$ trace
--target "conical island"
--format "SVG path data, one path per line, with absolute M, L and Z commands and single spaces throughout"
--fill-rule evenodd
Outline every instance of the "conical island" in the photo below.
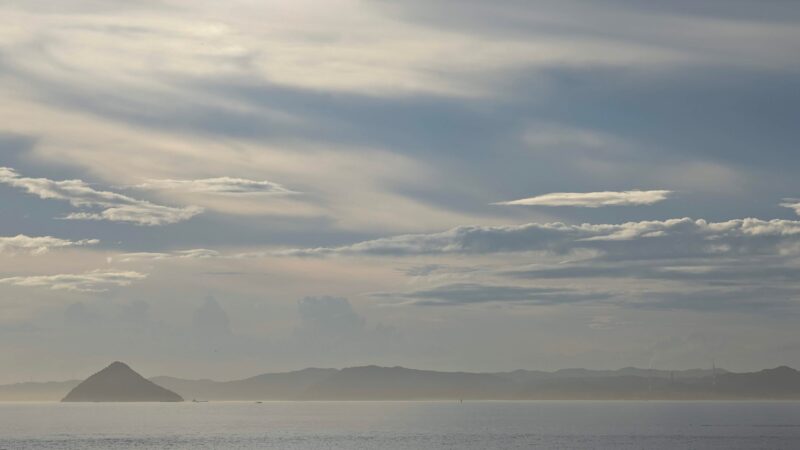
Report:
M 86 379 L 73 389 L 63 398 L 61 402 L 180 402 L 184 399 L 177 394 L 150 381 L 140 375 L 124 363 L 117 361 Z

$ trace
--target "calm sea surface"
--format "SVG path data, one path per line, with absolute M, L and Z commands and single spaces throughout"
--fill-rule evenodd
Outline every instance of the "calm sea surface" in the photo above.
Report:
M 112 404 L 0 403 L 0 449 L 264 449 L 531 449 L 793 449 L 800 449 L 800 403 L 760 402 L 531 402 L 414 402 L 267 402 L 261 403 L 212 402 L 172 404 Z

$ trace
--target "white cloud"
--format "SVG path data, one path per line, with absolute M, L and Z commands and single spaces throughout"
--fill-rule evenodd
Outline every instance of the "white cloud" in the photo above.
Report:
M 118 222 L 126 222 L 133 223 L 137 225 L 157 226 L 175 223 L 187 220 L 202 212 L 202 208 L 193 206 L 182 208 L 169 207 L 157 205 L 147 202 L 144 205 L 129 205 L 110 208 L 104 210 L 98 213 L 71 213 L 65 216 L 64 219 L 71 220 L 104 220 Z
M 384 95 L 422 92 L 450 95 L 473 95 L 491 91 L 490 75 L 505 70 L 587 66 L 614 67 L 672 67 L 677 63 L 706 64 L 710 62 L 777 67 L 788 66 L 797 32 L 792 26 L 766 25 L 758 21 L 723 21 L 676 15 L 650 15 L 619 8 L 583 4 L 579 15 L 557 2 L 553 5 L 505 5 L 502 9 L 483 1 L 446 9 L 446 15 L 421 21 L 403 20 L 405 11 L 415 16 L 425 10 L 411 1 L 384 10 L 357 0 L 295 1 L 266 0 L 225 2 L 195 1 L 192 8 L 152 6 L 133 13 L 104 8 L 91 14 L 39 14 L 9 7 L 2 11 L 4 23 L 11 24 L 1 34 L 8 54 L 25 66 L 42 73 L 65 67 L 76 82 L 93 82 L 100 78 L 133 84 L 152 74 L 253 77 L 260 81 L 309 89 L 364 92 Z M 35 38 L 47 41 L 40 45 L 59 60 L 53 67 L 41 58 L 27 58 Z M 452 27 L 462 15 L 479 14 L 481 24 L 462 30 Z M 513 14 L 513 22 L 525 25 L 508 33 L 505 16 Z M 76 11 L 74 2 L 64 2 L 66 10 Z M 619 22 L 640 24 L 635 27 L 620 27 Z M 684 29 L 685 35 L 675 36 L 674 29 Z
M 65 290 L 83 292 L 102 292 L 114 287 L 127 286 L 136 281 L 146 278 L 146 274 L 133 271 L 109 271 L 98 270 L 77 274 L 67 274 L 24 276 L 19 276 L 0 279 L 0 284 L 4 284 L 27 287 L 42 287 L 54 290 Z
M 784 200 L 780 205 L 780 206 L 788 208 L 793 209 L 797 215 L 800 215 L 800 200 L 794 199 L 784 199 Z
M 227 194 L 289 194 L 294 192 L 277 183 L 264 180 L 260 181 L 240 178 L 226 177 L 218 177 L 216 178 L 211 178 L 187 180 L 173 179 L 151 179 L 143 183 L 132 187 L 140 189 L 159 190 L 176 190 L 194 193 Z
M 86 239 L 75 241 L 61 239 L 50 236 L 44 236 L 34 237 L 20 234 L 12 237 L 0 237 L 0 253 L 26 253 L 35 255 L 39 255 L 47 252 L 51 249 L 78 246 L 92 245 L 96 244 L 100 241 L 96 239 Z
M 494 203 L 498 205 L 550 206 L 569 206 L 594 208 L 608 206 L 651 205 L 665 200 L 673 192 L 668 190 L 632 190 L 618 192 L 610 191 L 579 193 L 551 193 L 533 197 L 516 200 Z
M 647 221 L 618 224 L 589 224 L 573 225 L 561 223 L 534 223 L 512 226 L 462 226 L 438 233 L 401 235 L 362 242 L 347 246 L 287 250 L 281 254 L 293 256 L 361 255 L 396 256 L 450 254 L 483 254 L 537 251 L 564 254 L 579 250 L 593 250 L 607 258 L 634 259 L 744 254 L 778 254 L 796 251 L 800 246 L 800 221 L 772 219 L 768 221 L 750 218 L 718 222 L 682 218 L 662 221 Z
M 109 261 L 129 262 L 142 261 L 147 261 L 173 259 L 200 259 L 213 258 L 222 256 L 218 251 L 207 249 L 189 249 L 170 252 L 148 252 L 126 253 L 109 258 Z
M 96 190 L 87 183 L 81 180 L 69 180 L 57 181 L 44 178 L 35 178 L 21 177 L 14 169 L 6 167 L 0 167 L 0 182 L 25 191 L 44 199 L 54 199 L 67 201 L 76 208 L 100 208 L 99 212 L 81 212 L 68 214 L 65 218 L 72 220 L 104 220 L 152 226 L 170 224 L 186 220 L 202 212 L 202 208 L 193 206 L 185 207 L 172 207 L 155 204 L 144 200 L 139 200 L 113 192 Z

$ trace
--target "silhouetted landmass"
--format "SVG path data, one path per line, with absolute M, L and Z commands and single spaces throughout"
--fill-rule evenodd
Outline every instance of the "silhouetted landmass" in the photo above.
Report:
M 734 374 L 721 369 L 711 370 L 701 369 L 678 371 L 630 368 L 613 370 L 565 369 L 553 372 L 518 370 L 513 372 L 485 373 L 441 372 L 392 367 L 365 366 L 342 369 L 307 369 L 302 371 L 264 375 L 237 381 L 219 382 L 208 380 L 185 380 L 168 377 L 158 377 L 153 380 L 189 398 L 212 400 L 451 400 L 457 399 L 478 400 L 596 399 L 686 399 L 800 399 L 800 372 L 784 367 L 751 373 Z
M 92 375 L 72 389 L 61 401 L 66 402 L 180 402 L 184 399 L 177 394 L 154 383 L 135 372 L 127 365 L 121 362 L 115 362 L 104 369 Z
M 651 369 L 643 369 L 632 367 L 627 367 L 622 369 L 612 370 L 594 370 L 579 368 L 575 368 L 561 369 L 553 372 L 520 370 L 509 372 L 498 373 L 498 375 L 514 380 L 516 382 L 523 383 L 554 379 L 596 378 L 630 376 L 647 378 L 670 379 L 694 379 L 712 376 L 712 369 L 694 369 L 674 371 Z M 714 369 L 717 375 L 728 372 L 723 369 Z
M 476 398 L 507 398 L 514 389 L 514 382 L 492 374 L 482 374 L 458 372 L 440 372 L 391 367 L 366 366 L 342 369 L 311 388 L 303 396 L 309 399 L 336 400 L 369 400 L 374 399 L 397 400 Z
M 721 369 L 673 371 L 631 368 L 611 370 L 565 369 L 553 372 L 521 370 L 493 373 L 442 372 L 393 367 L 366 366 L 341 369 L 307 369 L 291 372 L 266 374 L 234 381 L 191 380 L 163 376 L 146 380 L 121 363 L 115 363 L 74 388 L 64 401 L 180 401 L 180 396 L 201 400 L 464 400 L 579 400 L 613 400 L 662 399 L 687 400 L 718 399 L 800 399 L 800 372 L 786 366 L 749 373 L 732 373 Z M 56 400 L 78 382 L 56 383 L 22 383 L 0 387 L 0 400 Z
M 730 394 L 738 392 L 747 392 L 754 397 L 773 398 L 780 398 L 786 396 L 800 397 L 798 390 L 798 384 L 800 380 L 800 372 L 787 366 L 782 366 L 772 369 L 768 369 L 753 373 L 729 373 L 716 377 L 716 392 Z
M 310 368 L 304 370 L 282 373 L 264 374 L 241 380 L 222 382 L 207 380 L 187 380 L 171 377 L 153 377 L 152 381 L 180 393 L 186 398 L 209 400 L 249 400 L 256 399 L 289 400 L 302 398 L 308 390 L 339 371 L 335 369 L 324 369 Z

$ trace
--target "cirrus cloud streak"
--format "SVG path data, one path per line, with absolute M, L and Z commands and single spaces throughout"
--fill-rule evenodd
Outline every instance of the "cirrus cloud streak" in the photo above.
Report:
M 666 200 L 673 191 L 665 190 L 632 190 L 618 192 L 610 191 L 579 193 L 551 193 L 517 200 L 494 203 L 495 205 L 526 206 L 566 206 L 595 208 L 609 206 L 627 206 L 650 205 Z
M 346 246 L 287 250 L 280 253 L 289 256 L 362 255 L 385 256 L 441 255 L 452 254 L 483 254 L 525 252 L 547 252 L 564 255 L 577 250 L 594 250 L 610 259 L 651 259 L 674 257 L 747 254 L 781 254 L 800 250 L 800 221 L 774 219 L 769 221 L 754 218 L 738 219 L 721 222 L 710 222 L 701 219 L 682 218 L 660 221 L 645 221 L 616 224 L 596 224 L 534 223 L 512 226 L 461 226 L 439 233 L 402 235 L 366 241 Z
M 485 304 L 553 305 L 598 300 L 605 300 L 611 298 L 612 294 L 604 292 L 592 292 L 553 287 L 540 287 L 495 285 L 475 283 L 455 283 L 409 292 L 385 293 L 373 294 L 377 298 L 396 298 L 405 300 L 410 304 L 417 306 L 457 306 Z
M 218 251 L 207 249 L 190 249 L 186 250 L 180 250 L 169 252 L 146 252 L 126 253 L 114 256 L 109 258 L 110 261 L 128 262 L 166 260 L 171 259 L 203 259 L 220 257 L 222 256 Z
M 146 274 L 133 271 L 118 271 L 97 270 L 78 274 L 63 274 L 7 277 L 0 279 L 0 284 L 12 285 L 26 287 L 41 287 L 53 290 L 64 290 L 80 292 L 104 292 L 113 287 L 121 287 L 130 285 L 134 282 L 147 278 Z
M 66 201 L 75 208 L 95 208 L 101 210 L 71 213 L 63 218 L 70 220 L 105 220 L 115 222 L 126 222 L 138 225 L 154 226 L 171 224 L 187 220 L 203 211 L 201 208 L 195 206 L 181 207 L 174 207 L 155 204 L 145 200 L 140 200 L 121 194 L 113 192 L 96 190 L 87 183 L 81 180 L 67 180 L 57 181 L 45 178 L 32 178 L 20 176 L 14 169 L 7 167 L 0 167 L 0 183 L 21 189 L 30 194 L 35 195 L 42 199 L 54 199 Z
M 12 254 L 21 253 L 25 253 L 35 255 L 40 255 L 46 253 L 52 249 L 79 246 L 95 245 L 100 241 L 96 239 L 86 239 L 75 241 L 57 238 L 50 236 L 39 236 L 35 237 L 22 234 L 15 235 L 17 236 L 0 237 L 0 253 L 8 253 Z
M 150 179 L 141 184 L 134 186 L 134 188 L 152 190 L 174 190 L 194 193 L 223 194 L 229 195 L 234 194 L 290 194 L 294 192 L 277 183 L 265 180 L 261 181 L 231 177 L 215 177 L 217 178 L 194 179 Z

